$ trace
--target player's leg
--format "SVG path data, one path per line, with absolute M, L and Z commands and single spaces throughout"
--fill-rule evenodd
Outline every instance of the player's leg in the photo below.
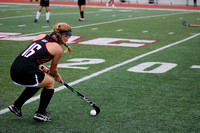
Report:
M 18 116 L 22 116 L 21 108 L 25 102 L 38 92 L 39 88 L 31 87 L 26 87 L 19 97 L 18 98 L 14 103 L 15 104 L 11 105 L 8 107 L 11 112 L 12 112 Z
M 80 7 L 79 5 L 80 15 L 79 21 L 84 21 L 85 20 L 84 17 L 84 11 L 85 5 L 81 5 Z
M 112 6 L 113 7 L 115 7 L 114 2 L 114 0 L 111 0 Z
M 111 0 L 107 3 L 106 4 L 107 8 L 111 2 Z
M 49 10 L 49 6 L 44 7 L 46 8 L 46 20 L 48 24 L 49 22 L 50 14 Z
M 49 104 L 54 93 L 54 84 L 55 82 L 49 75 L 45 74 L 45 76 L 44 80 L 40 83 L 39 83 L 38 87 L 40 88 L 44 88 L 43 89 L 40 96 L 40 103 L 38 109 L 35 114 L 33 118 L 36 120 L 41 121 L 51 121 L 51 117 L 48 116 L 46 112 L 46 109 Z
M 41 71 L 38 70 L 38 73 L 31 73 L 33 74 L 27 73 L 28 74 L 23 74 L 16 72 L 17 68 L 16 66 L 15 68 L 15 63 L 12 64 L 14 64 L 11 68 L 10 74 L 12 79 L 13 80 L 15 84 L 27 87 L 24 90 L 14 103 L 8 107 L 12 113 L 13 112 L 15 115 L 19 116 L 22 116 L 21 109 L 21 108 L 25 102 L 38 92 L 39 88 L 40 87 L 37 87 L 39 82 L 43 82 L 42 81 L 44 78 L 45 74 Z M 26 70 L 29 71 L 29 69 Z
M 35 18 L 34 22 L 37 22 L 38 21 L 41 14 L 41 13 L 43 6 L 39 6 L 39 8 L 36 14 L 36 18 Z

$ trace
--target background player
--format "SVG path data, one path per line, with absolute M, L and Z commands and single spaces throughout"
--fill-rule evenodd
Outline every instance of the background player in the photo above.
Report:
M 40 0 L 40 5 L 38 10 L 36 14 L 36 19 L 33 21 L 36 23 L 38 21 L 41 14 L 41 12 L 44 6 L 46 10 L 46 20 L 48 24 L 49 22 L 50 13 L 49 10 L 49 0 Z
M 86 4 L 86 0 L 78 0 L 78 4 L 80 13 L 80 18 L 77 20 L 81 21 L 84 21 L 85 20 L 84 17 L 84 9 Z
M 114 0 L 110 0 L 107 4 L 106 2 L 106 5 L 108 8 L 109 4 L 112 4 L 113 9 L 115 7 L 114 2 Z

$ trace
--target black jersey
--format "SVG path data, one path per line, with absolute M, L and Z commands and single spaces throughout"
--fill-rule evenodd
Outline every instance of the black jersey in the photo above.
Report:
M 58 42 L 51 37 L 52 36 L 47 35 L 42 39 L 34 41 L 21 53 L 19 55 L 15 60 L 12 65 L 11 68 L 11 72 L 10 72 L 12 80 L 17 83 L 25 85 L 27 84 L 30 85 L 35 83 L 34 78 L 35 80 L 35 74 L 39 80 L 37 81 L 41 82 L 42 81 L 44 77 L 44 73 L 41 71 L 40 71 L 38 67 L 39 65 L 44 63 L 50 61 L 53 57 L 48 51 L 46 47 L 46 43 L 51 42 Z M 34 83 L 32 82 L 33 80 L 34 82 Z
M 31 61 L 32 62 L 38 64 L 36 65 L 42 64 L 52 59 L 53 57 L 48 51 L 46 47 L 46 43 L 49 42 L 58 42 L 56 41 L 48 35 L 46 35 L 43 39 L 35 41 L 32 42 L 19 56 L 19 58 L 25 58 Z

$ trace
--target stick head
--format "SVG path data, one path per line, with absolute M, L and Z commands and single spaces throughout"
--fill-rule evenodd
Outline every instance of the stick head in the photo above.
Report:
M 97 116 L 100 112 L 99 106 L 98 108 L 94 103 L 93 107 L 94 107 L 96 111 L 96 114 Z

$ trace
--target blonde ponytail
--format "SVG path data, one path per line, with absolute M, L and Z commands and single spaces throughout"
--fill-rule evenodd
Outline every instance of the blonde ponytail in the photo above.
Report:
M 68 48 L 63 52 L 68 53 L 68 51 L 70 55 L 72 51 L 72 48 L 66 44 L 63 45 Z

